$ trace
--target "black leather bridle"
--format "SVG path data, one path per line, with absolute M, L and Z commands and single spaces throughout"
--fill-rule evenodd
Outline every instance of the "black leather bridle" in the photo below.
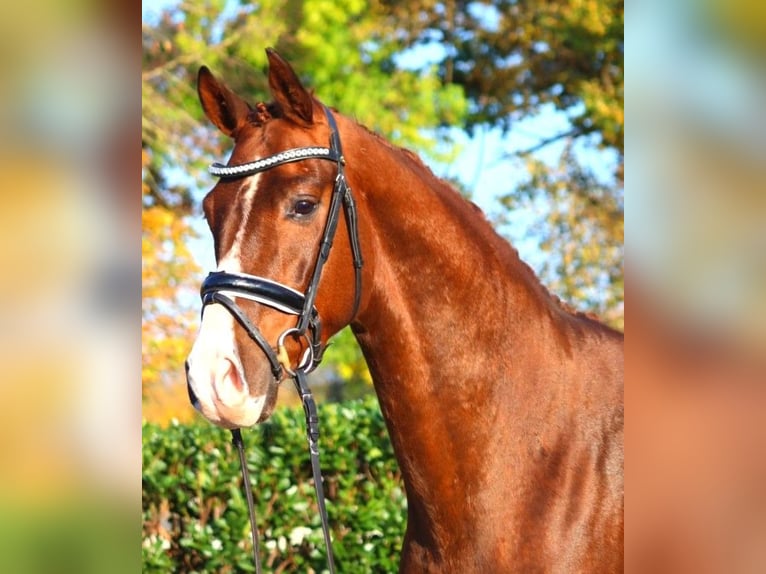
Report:
M 208 171 L 219 179 L 237 179 L 247 177 L 291 162 L 318 159 L 336 162 L 337 170 L 328 213 L 313 272 L 304 293 L 272 280 L 247 274 L 221 271 L 210 273 L 201 286 L 202 305 L 219 304 L 225 307 L 266 355 L 276 380 L 280 381 L 284 371 L 293 379 L 304 408 L 313 475 L 327 553 L 328 566 L 331 573 L 335 572 L 319 459 L 319 422 L 315 402 L 304 377 L 321 362 L 324 350 L 321 339 L 321 322 L 315 302 L 321 274 L 333 244 L 342 206 L 345 215 L 355 270 L 355 292 L 350 321 L 355 317 L 360 304 L 363 260 L 361 254 L 356 206 L 344 172 L 345 165 L 338 128 L 330 109 L 323 107 L 330 129 L 330 147 L 306 147 L 290 149 L 249 163 L 225 166 L 215 162 Z M 233 299 L 238 297 L 254 301 L 297 318 L 296 326 L 288 329 L 279 336 L 274 347 L 270 344 Z M 249 509 L 253 541 L 253 554 L 257 573 L 261 573 L 253 499 L 240 429 L 233 429 L 233 442 L 239 452 Z M 283 342 L 288 337 L 305 338 L 307 346 L 297 365 L 292 367 Z

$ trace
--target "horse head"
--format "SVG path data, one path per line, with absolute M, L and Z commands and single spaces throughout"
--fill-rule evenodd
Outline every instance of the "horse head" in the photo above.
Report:
M 268 81 L 273 102 L 250 105 L 202 66 L 198 79 L 198 95 L 206 116 L 220 131 L 235 141 L 228 165 L 214 164 L 210 172 L 220 180 L 204 199 L 203 210 L 214 239 L 217 268 L 202 285 L 203 313 L 200 330 L 186 364 L 188 389 L 193 405 L 212 422 L 226 428 L 246 427 L 267 419 L 275 406 L 279 382 L 297 369 L 308 371 L 318 363 L 328 338 L 350 322 L 358 311 L 361 293 L 361 260 L 354 201 L 345 179 L 343 155 L 335 116 L 306 90 L 288 63 L 272 50 L 267 50 L 269 64 Z M 336 230 L 339 238 L 349 237 L 348 241 L 339 240 L 329 256 Z

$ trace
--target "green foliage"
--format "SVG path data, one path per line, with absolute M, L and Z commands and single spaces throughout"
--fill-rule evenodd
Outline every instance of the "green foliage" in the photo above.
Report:
M 599 133 L 603 144 L 623 153 L 624 49 L 623 44 L 624 0 L 501 0 L 491 3 L 474 0 L 420 1 L 403 3 L 390 0 L 380 0 L 381 9 L 400 34 L 404 47 L 439 44 L 443 47 L 436 60 L 442 82 L 461 86 L 471 103 L 467 127 L 488 124 L 510 130 L 519 119 L 538 113 L 543 105 L 552 104 L 558 109 L 567 111 L 578 134 Z
M 363 356 L 349 326 L 337 333 L 333 336 L 325 352 L 322 364 L 317 372 L 318 375 L 323 375 L 328 384 L 328 392 L 326 399 L 333 400 L 356 399 L 372 393 L 372 379 Z
M 397 144 L 415 148 L 438 162 L 454 159 L 454 148 L 444 153 L 445 135 L 434 131 L 442 125 L 460 125 L 467 112 L 467 102 L 460 86 L 442 84 L 435 67 L 418 70 L 408 70 L 394 65 L 393 58 L 401 48 L 392 29 L 383 27 L 385 20 L 363 0 L 303 0 L 304 21 L 296 36 L 297 44 L 295 48 L 296 64 L 302 69 L 310 71 L 311 83 L 319 97 L 371 129 L 383 134 Z
M 189 425 L 172 425 L 164 430 L 153 424 L 143 425 L 143 572 L 216 572 L 253 571 L 248 516 L 236 451 L 231 446 L 228 432 L 205 423 Z M 396 572 L 406 518 L 406 501 L 385 424 L 374 399 L 364 401 L 319 406 L 322 434 L 320 441 L 322 465 L 335 557 L 340 573 Z M 287 572 L 321 572 L 326 564 L 320 521 L 314 497 L 302 409 L 281 409 L 268 422 L 244 433 L 261 535 L 261 557 L 268 570 Z

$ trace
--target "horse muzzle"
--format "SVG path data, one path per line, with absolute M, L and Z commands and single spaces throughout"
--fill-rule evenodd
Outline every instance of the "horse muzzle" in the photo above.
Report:
M 192 406 L 214 424 L 227 428 L 240 428 L 250 426 L 262 420 L 275 400 L 276 385 L 270 365 L 257 355 L 251 359 L 247 372 L 253 384 L 249 384 L 235 345 L 232 319 L 225 309 L 219 306 L 213 306 L 206 311 L 197 339 L 186 362 L 187 389 Z

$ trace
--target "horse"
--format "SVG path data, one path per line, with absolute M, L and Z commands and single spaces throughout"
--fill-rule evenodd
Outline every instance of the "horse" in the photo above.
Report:
M 207 419 L 224 428 L 237 429 L 265 421 L 274 409 L 279 383 L 296 369 L 313 367 L 331 336 L 349 324 L 367 362 L 403 479 L 407 501 L 407 524 L 400 557 L 400 573 L 618 572 L 623 570 L 624 496 L 623 461 L 623 334 L 575 311 L 550 294 L 512 246 L 495 232 L 481 211 L 433 173 L 414 153 L 398 147 L 337 111 L 329 109 L 305 88 L 288 62 L 268 48 L 268 83 L 272 101 L 249 104 L 203 66 L 198 74 L 198 95 L 206 117 L 235 143 L 229 162 L 210 171 L 221 178 L 203 200 L 203 209 L 214 240 L 217 272 L 224 275 L 223 285 L 208 287 L 208 296 L 226 288 L 237 302 L 234 306 L 208 299 L 199 331 L 186 365 L 190 399 Z M 263 293 L 275 291 L 292 303 L 281 307 Z M 236 289 L 238 279 L 252 282 L 255 294 Z

